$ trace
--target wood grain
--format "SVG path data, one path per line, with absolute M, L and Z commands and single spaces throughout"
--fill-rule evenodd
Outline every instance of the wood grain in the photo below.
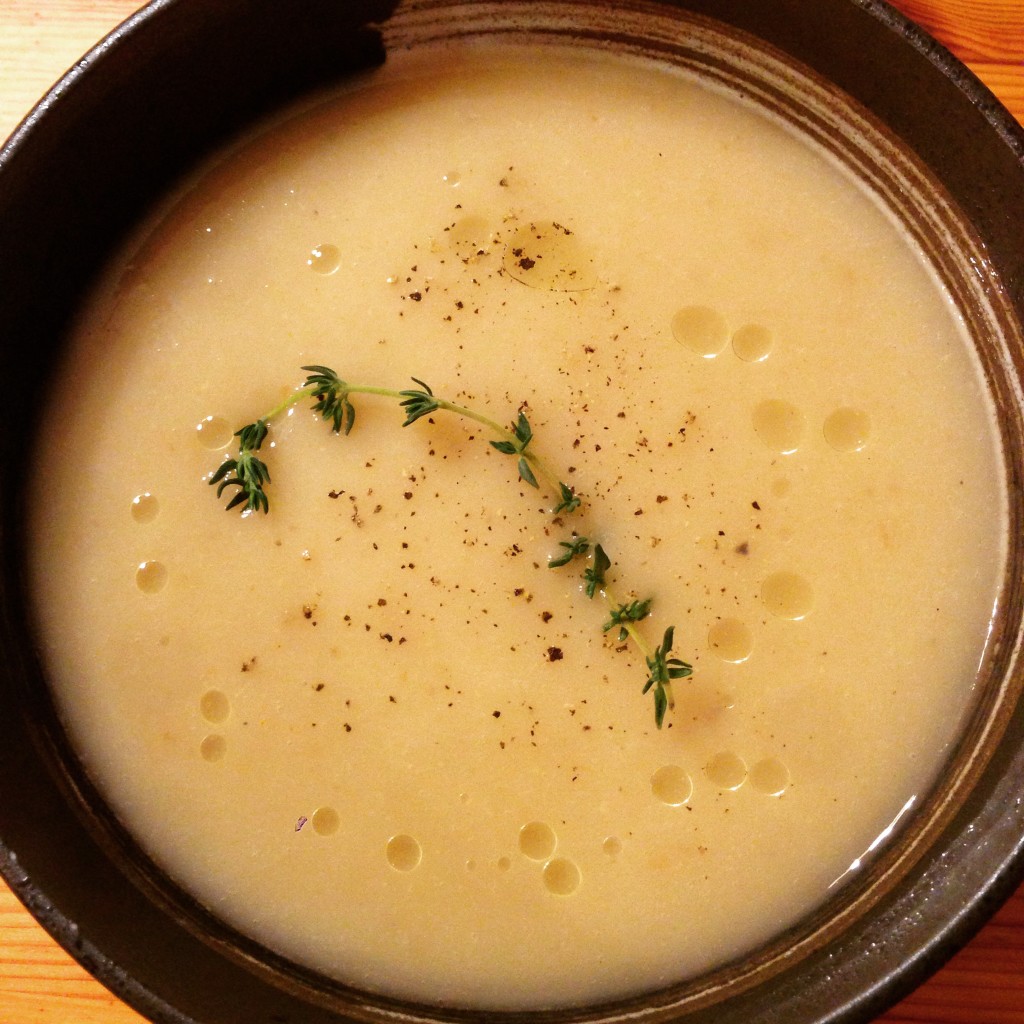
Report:
M 1024 58 L 1024 17 L 1020 0 L 898 0 L 893 5 L 946 45 L 967 63 L 986 62 L 1016 64 L 1019 68 Z
M 142 1024 L 143 1019 L 96 982 L 45 933 L 6 887 L 0 883 L 0 1024 Z M 136 0 L 0 0 L 0 138 L 5 138 L 50 85 L 92 45 L 140 6 Z M 938 974 L 879 1020 L 879 1024 L 1024 1024 L 1024 886 L 975 939 Z M 968 64 L 1019 120 L 1024 123 L 1024 0 L 899 0 L 893 5 L 931 33 Z
M 0 883 L 0 1023 L 5 1024 L 141 1024 L 143 1019 L 99 984 L 62 950 L 35 921 L 11 892 Z

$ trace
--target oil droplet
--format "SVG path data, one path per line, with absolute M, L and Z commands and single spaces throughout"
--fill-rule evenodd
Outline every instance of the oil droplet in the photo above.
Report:
M 321 244 L 312 248 L 306 264 L 317 273 L 326 276 L 336 273 L 340 265 L 340 250 L 334 244 Z
M 230 703 L 227 697 L 222 691 L 211 689 L 202 695 L 200 702 L 200 711 L 203 718 L 214 725 L 224 722 L 228 717 L 230 712 Z
M 216 734 L 210 734 L 203 739 L 200 745 L 200 755 L 206 761 L 211 763 L 221 761 L 226 754 L 227 744 L 225 739 L 222 735 Z
M 168 579 L 168 572 L 163 563 L 156 561 L 144 561 L 138 565 L 136 572 L 136 584 L 139 590 L 147 594 L 156 594 L 164 588 Z
M 671 328 L 673 336 L 677 342 L 704 358 L 714 358 L 723 351 L 729 339 L 728 326 L 723 316 L 712 308 L 698 305 L 680 308 L 674 315 L 671 322 Z
M 761 591 L 762 600 L 767 609 L 777 617 L 792 620 L 802 620 L 812 609 L 814 602 L 814 595 L 812 586 L 805 578 L 795 573 L 783 571 L 771 575 L 763 581 Z
M 316 809 L 309 820 L 313 828 L 319 835 L 328 836 L 337 832 L 340 827 L 341 821 L 339 813 L 333 808 L 329 806 L 324 806 Z
M 806 426 L 805 418 L 799 409 L 787 402 L 777 399 L 772 399 L 760 403 L 753 412 L 752 420 L 754 429 L 761 441 L 769 448 L 782 454 L 791 454 L 797 450 L 805 432 Z
M 503 267 L 512 278 L 531 287 L 558 292 L 572 292 L 594 288 L 597 279 L 592 257 L 574 233 L 563 225 L 553 222 L 543 222 L 518 228 L 509 239 L 503 256 Z
M 870 416 L 865 412 L 854 408 L 844 407 L 835 410 L 825 420 L 823 430 L 826 441 L 831 447 L 840 452 L 854 452 L 862 450 L 867 444 L 871 429 Z
M 711 651 L 723 660 L 732 663 L 741 663 L 750 657 L 753 647 L 753 637 L 749 628 L 739 620 L 728 618 L 717 622 L 710 627 L 708 634 L 708 643 Z
M 736 790 L 743 784 L 747 776 L 747 767 L 742 758 L 731 752 L 725 752 L 714 755 L 705 768 L 705 773 L 710 781 L 721 789 Z
M 602 843 L 602 848 L 604 853 L 611 857 L 617 856 L 622 851 L 622 842 L 617 836 L 607 836 Z
M 196 431 L 196 437 L 202 447 L 208 450 L 217 450 L 225 448 L 230 442 L 233 436 L 233 432 L 227 420 L 222 417 L 210 415 L 206 417 L 197 424 Z
M 753 788 L 759 792 L 773 796 L 780 796 L 791 785 L 791 776 L 787 767 L 776 758 L 766 758 L 754 765 L 750 772 L 750 782 Z
M 738 358 L 746 362 L 760 362 L 767 358 L 773 348 L 774 340 L 772 333 L 766 328 L 757 324 L 748 324 L 740 328 L 733 334 L 732 341 L 733 349 Z
M 450 187 L 455 188 L 459 187 L 461 184 L 461 174 L 457 171 L 450 171 L 442 176 L 442 181 Z
M 792 484 L 790 480 L 786 478 L 780 478 L 772 483 L 771 488 L 772 495 L 776 497 L 784 497 L 789 494 L 792 489 Z
M 665 804 L 672 806 L 680 806 L 686 804 L 692 794 L 692 782 L 689 776 L 681 767 L 674 765 L 667 765 L 658 769 L 653 775 L 651 781 L 651 787 L 653 795 Z
M 412 871 L 420 864 L 422 857 L 422 851 L 420 845 L 416 839 L 409 835 L 401 834 L 392 837 L 387 843 L 386 854 L 389 864 L 396 870 L 404 872 Z
M 153 521 L 159 513 L 159 502 L 150 492 L 145 492 L 133 498 L 131 506 L 131 515 L 136 522 L 145 523 Z
M 497 869 L 501 872 L 507 872 L 511 866 L 511 859 L 503 856 L 498 859 L 496 863 Z
M 521 827 L 519 834 L 519 848 L 524 855 L 533 860 L 544 860 L 550 857 L 554 851 L 557 843 L 557 838 L 552 828 L 544 822 L 531 822 Z
M 489 224 L 482 216 L 468 215 L 450 225 L 446 232 L 449 247 L 459 258 L 469 260 L 486 255 L 492 242 L 492 238 Z
M 580 870 L 574 862 L 566 858 L 555 858 L 547 862 L 542 870 L 545 887 L 552 893 L 561 896 L 568 896 L 575 892 L 581 883 L 582 877 Z

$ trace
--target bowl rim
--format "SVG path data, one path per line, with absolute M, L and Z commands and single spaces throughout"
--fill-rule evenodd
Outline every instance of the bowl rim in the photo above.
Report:
M 873 1016 L 919 983 L 974 935 L 995 909 L 1024 879 L 1024 829 L 1006 828 L 1004 839 L 1005 856 L 989 869 L 973 900 L 896 972 L 881 978 L 856 1005 L 838 1007 L 820 1019 L 852 1021 Z M 196 1019 L 181 1012 L 145 986 L 81 934 L 79 926 L 50 901 L 45 891 L 22 870 L 16 852 L 0 838 L 0 872 L 15 892 L 63 947 L 120 998 L 156 1020 L 185 1024 L 193 1024 Z M 188 0 L 155 0 L 120 24 L 71 68 L 21 122 L 0 151 L 0 183 L 9 167 L 32 142 L 40 124 L 67 103 L 125 49 L 135 44 L 140 32 L 156 31 L 165 17 L 184 6 Z M 962 93 L 1019 163 L 1024 175 L 1024 130 L 994 96 L 957 58 L 883 0 L 834 0 L 838 4 L 861 10 L 890 32 L 898 36 Z M 717 0 L 694 0 L 693 4 L 678 3 L 669 6 L 711 8 L 720 6 Z M 1024 296 L 1017 307 L 1024 311 Z M 1021 288 L 1020 280 L 1009 284 Z

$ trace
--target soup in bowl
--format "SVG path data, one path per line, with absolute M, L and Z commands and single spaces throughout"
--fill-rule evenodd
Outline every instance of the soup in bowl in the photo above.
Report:
M 12 288 L 19 315 L 43 341 L 6 354 L 29 378 L 73 383 L 19 414 L 11 586 L 11 749 L 35 766 L 8 809 L 12 878 L 55 903 L 57 919 L 147 1013 L 190 1019 L 363 1019 L 714 1020 L 821 1019 L 843 1002 L 868 1016 L 961 908 L 1012 882 L 1017 858 L 1019 561 L 1019 243 L 1003 217 L 1021 195 L 1021 167 L 996 146 L 967 174 L 962 159 L 937 163 L 936 121 L 894 114 L 842 64 L 859 32 L 876 48 L 895 37 L 880 13 L 837 9 L 760 23 L 717 8 L 437 3 L 388 9 L 312 7 L 283 40 L 277 14 L 217 6 L 218 32 L 173 3 L 146 16 L 119 43 L 127 57 L 68 96 L 105 114 L 73 122 L 126 156 L 120 172 L 80 171 L 95 212 L 54 255 L 63 296 L 43 309 Z M 229 25 L 245 31 L 215 83 L 151 82 L 172 39 L 204 69 Z M 8 160 L 10 181 L 54 140 L 43 114 Z M 800 41 L 828 15 L 855 33 L 819 56 Z M 120 101 L 116 72 L 141 85 L 169 122 Z M 258 111 L 268 117 L 211 158 L 196 160 Z M 1000 170 L 1001 210 L 980 205 Z M 963 888 L 938 894 L 956 862 Z

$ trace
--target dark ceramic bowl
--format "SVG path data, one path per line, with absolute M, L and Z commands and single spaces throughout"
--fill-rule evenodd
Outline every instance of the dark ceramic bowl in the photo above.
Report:
M 91 52 L 32 113 L 0 155 L 0 323 L 4 324 L 0 377 L 6 384 L 0 429 L 3 582 L 0 596 L 0 872 L 61 944 L 116 993 L 156 1021 L 265 1024 L 413 1020 L 690 1022 L 722 1024 L 869 1020 L 921 981 L 971 935 L 1024 875 L 1024 702 L 1018 657 L 1022 629 L 1021 470 L 1024 435 L 1020 372 L 1024 359 L 1024 134 L 966 70 L 894 11 L 876 0 L 679 0 L 678 4 L 413 1 L 394 17 L 391 0 L 159 0 Z M 388 48 L 435 37 L 508 33 L 654 54 L 748 92 L 833 150 L 888 200 L 935 263 L 962 309 L 976 341 L 1001 420 L 1011 510 L 1009 567 L 977 705 L 939 783 L 900 832 L 825 908 L 741 962 L 673 988 L 599 1007 L 527 1014 L 442 1011 L 362 994 L 301 970 L 225 927 L 157 872 L 109 813 L 83 775 L 58 725 L 31 637 L 23 582 L 24 482 L 39 393 L 60 386 L 51 373 L 69 322 L 97 270 L 147 208 L 195 161 L 250 120 L 302 93 L 384 60 Z

